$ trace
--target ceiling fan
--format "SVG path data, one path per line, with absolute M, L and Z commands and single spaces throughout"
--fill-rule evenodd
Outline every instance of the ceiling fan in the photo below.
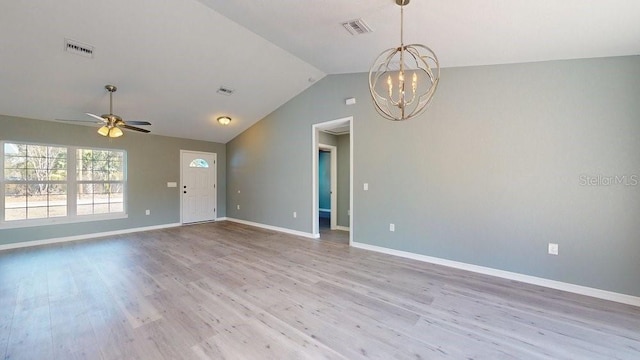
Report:
M 129 121 L 125 122 L 120 116 L 113 114 L 113 94 L 117 89 L 117 87 L 113 85 L 105 85 L 105 89 L 109 92 L 110 100 L 109 114 L 104 114 L 100 116 L 90 113 L 85 114 L 100 121 L 99 124 L 103 124 L 98 130 L 98 134 L 106 137 L 115 138 L 119 137 L 123 135 L 122 129 L 130 130 L 145 133 L 149 133 L 149 130 L 137 127 L 131 125 L 151 125 L 151 123 L 146 121 Z

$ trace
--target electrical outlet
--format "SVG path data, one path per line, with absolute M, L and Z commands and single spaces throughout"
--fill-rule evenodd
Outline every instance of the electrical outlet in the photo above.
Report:
M 148 208 L 145 212 L 146 215 L 150 215 L 150 211 Z
M 297 212 L 294 211 L 293 214 L 293 218 L 297 218 Z
M 558 244 L 553 243 L 549 243 L 548 246 L 548 254 L 554 255 L 558 255 L 559 249 Z
M 240 210 L 240 206 L 239 203 L 237 206 L 237 210 Z
M 369 187 L 369 184 L 368 183 L 364 183 L 363 185 L 363 189 L 364 191 L 368 191 Z
M 391 223 L 389 226 L 389 230 L 390 232 L 394 232 L 395 230 L 395 224 Z

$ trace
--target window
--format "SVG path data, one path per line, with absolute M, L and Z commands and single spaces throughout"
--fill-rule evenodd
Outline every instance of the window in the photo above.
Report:
M 191 162 L 189 166 L 189 167 L 194 168 L 209 168 L 209 165 L 207 161 L 199 158 L 192 161 Z
M 3 164 L 0 193 L 3 199 L 0 208 L 0 224 L 4 227 L 38 225 L 52 223 L 71 222 L 101 218 L 113 218 L 126 216 L 126 153 L 122 150 L 114 150 L 78 148 L 66 146 L 5 142 L 2 147 Z
M 67 215 L 67 190 L 66 186 L 67 172 L 66 167 L 67 149 L 63 147 L 40 145 L 6 143 L 4 147 L 5 151 L 4 162 L 4 193 L 5 212 L 4 220 L 8 221 L 57 217 Z
M 124 212 L 124 151 L 105 150 L 77 149 L 77 154 L 76 158 L 77 164 L 76 168 L 77 194 L 77 215 L 112 213 Z

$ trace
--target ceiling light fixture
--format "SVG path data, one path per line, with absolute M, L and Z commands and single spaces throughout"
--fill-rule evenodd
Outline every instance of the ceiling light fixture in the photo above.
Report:
M 98 129 L 98 134 L 99 134 L 106 137 L 115 138 L 119 137 L 123 135 L 123 132 L 119 128 L 114 126 L 112 127 L 105 125 Z
M 380 115 L 389 120 L 396 121 L 408 120 L 423 113 L 432 99 L 438 85 L 440 74 L 439 63 L 436 55 L 429 47 L 419 44 L 404 45 L 403 38 L 403 9 L 411 0 L 395 0 L 396 4 L 400 6 L 401 27 L 400 32 L 400 46 L 383 51 L 375 60 L 369 72 L 369 87 L 376 109 Z M 410 89 L 405 79 L 411 79 Z
M 231 118 L 227 116 L 221 116 L 223 117 L 218 117 L 217 120 L 220 124 L 225 126 L 230 124 L 231 120 Z
M 115 127 L 115 122 L 110 119 L 107 119 L 107 124 L 99 128 L 97 132 L 104 137 L 115 138 L 122 136 L 123 134 L 122 130 L 116 126 Z

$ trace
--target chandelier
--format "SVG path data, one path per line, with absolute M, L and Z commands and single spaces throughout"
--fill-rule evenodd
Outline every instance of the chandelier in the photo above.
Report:
M 369 72 L 369 89 L 377 111 L 380 115 L 389 120 L 396 121 L 408 120 L 421 114 L 425 111 L 435 92 L 439 81 L 440 71 L 437 56 L 429 47 L 419 44 L 404 45 L 403 36 L 403 9 L 411 0 L 395 0 L 396 4 L 400 6 L 401 27 L 400 32 L 400 46 L 383 51 L 375 60 Z

